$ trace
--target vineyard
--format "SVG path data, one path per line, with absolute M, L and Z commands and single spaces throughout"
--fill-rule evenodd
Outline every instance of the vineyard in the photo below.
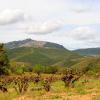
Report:
M 81 77 L 75 74 L 70 73 L 68 74 L 63 75 L 51 74 L 39 74 L 41 75 L 34 74 L 22 75 L 4 76 L 1 77 L 0 85 L 0 89 L 1 93 L 0 96 L 0 100 L 34 100 L 74 100 L 73 97 L 74 96 L 79 95 L 83 96 L 87 94 L 89 95 L 90 93 L 92 96 L 92 98 L 96 97 L 99 98 L 98 96 L 100 95 L 100 76 L 98 75 L 97 74 L 96 78 L 89 78 L 83 75 Z M 92 99 L 94 100 L 98 100 L 100 99 Z M 23 99 L 18 99 L 21 98 Z M 92 81 L 92 85 L 91 83 Z M 75 100 L 77 100 L 76 98 Z M 92 100 L 91 98 L 90 100 Z M 49 95 L 51 96 L 48 96 Z

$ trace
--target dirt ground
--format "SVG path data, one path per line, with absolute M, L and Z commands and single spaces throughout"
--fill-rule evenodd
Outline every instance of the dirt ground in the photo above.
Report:
M 68 95 L 64 93 L 58 94 L 57 95 L 50 93 L 48 93 L 40 97 L 33 97 L 26 95 L 21 96 L 14 99 L 12 100 L 93 100 L 93 98 L 99 95 L 100 97 L 100 94 L 95 94 L 95 93 L 83 95 L 78 95 L 70 96 L 66 96 Z M 100 99 L 95 99 L 98 100 Z

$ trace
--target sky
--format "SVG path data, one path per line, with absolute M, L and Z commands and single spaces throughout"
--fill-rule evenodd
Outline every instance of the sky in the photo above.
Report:
M 47 41 L 56 43 L 64 45 L 67 49 L 71 49 L 88 48 L 100 47 L 100 0 L 0 0 L 0 42 L 6 43 L 7 42 L 13 41 L 22 40 L 29 38 L 33 39 L 34 40 Z

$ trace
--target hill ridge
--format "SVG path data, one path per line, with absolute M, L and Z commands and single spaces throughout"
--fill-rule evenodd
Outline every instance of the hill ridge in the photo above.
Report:
M 5 44 L 5 47 L 9 49 L 11 49 L 21 47 L 29 47 L 42 48 L 56 48 L 65 49 L 65 47 L 59 44 L 45 41 L 41 41 L 33 40 L 29 38 L 29 39 L 22 40 L 9 42 Z
M 100 47 L 95 47 L 97 48 L 90 48 L 82 49 L 72 50 L 75 52 L 82 55 L 93 56 L 98 56 L 99 55 L 100 57 Z

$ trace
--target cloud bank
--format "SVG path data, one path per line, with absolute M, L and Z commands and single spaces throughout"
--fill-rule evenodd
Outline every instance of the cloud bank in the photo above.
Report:
M 25 14 L 19 10 L 15 10 L 7 9 L 6 10 L 0 11 L 0 25 L 4 25 L 16 23 L 22 21 L 26 20 L 25 19 Z
M 93 39 L 97 37 L 95 33 L 97 33 L 97 30 L 95 29 L 93 29 L 87 26 L 80 26 L 82 27 L 77 27 L 73 29 L 69 32 L 69 36 L 74 39 L 82 41 L 85 41 Z
M 22 39 L 26 38 L 30 38 L 40 40 L 46 40 L 48 41 L 61 43 L 65 45 L 67 48 L 68 46 L 71 48 L 87 47 L 91 47 L 100 46 L 100 0 L 0 0 L 0 40 L 8 42 L 9 41 Z M 65 26 L 63 26 L 62 22 L 58 22 L 60 21 L 58 20 L 63 21 L 64 25 Z M 32 20 L 28 20 L 31 19 L 32 17 Z
M 63 25 L 60 21 L 50 21 L 48 22 L 48 21 L 43 23 L 37 24 L 37 23 L 29 25 L 28 27 L 27 25 L 26 32 L 28 34 L 33 34 L 38 35 L 42 35 L 55 32 L 61 29 Z

